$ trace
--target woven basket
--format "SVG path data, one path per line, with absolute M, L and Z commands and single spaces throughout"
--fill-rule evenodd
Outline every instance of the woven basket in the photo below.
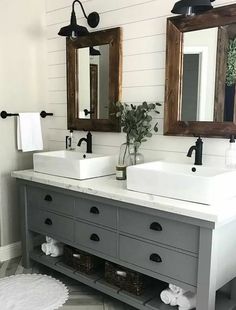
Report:
M 108 283 L 118 286 L 118 287 L 138 296 L 143 294 L 146 287 L 148 287 L 151 283 L 152 279 L 149 277 L 137 272 L 121 266 L 107 261 L 105 263 L 105 278 Z
M 95 256 L 85 252 L 77 249 L 67 245 L 64 248 L 64 255 L 63 257 L 64 263 L 74 268 L 75 270 L 80 271 L 87 274 L 92 274 L 98 271 L 99 270 L 104 270 L 104 261 L 101 259 Z

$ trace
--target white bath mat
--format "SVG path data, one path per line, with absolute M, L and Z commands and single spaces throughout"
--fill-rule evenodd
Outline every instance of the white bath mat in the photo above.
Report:
M 65 285 L 61 282 L 49 276 L 37 274 L 20 274 L 0 279 L 0 310 L 53 310 L 57 309 L 65 303 L 68 298 L 68 291 Z

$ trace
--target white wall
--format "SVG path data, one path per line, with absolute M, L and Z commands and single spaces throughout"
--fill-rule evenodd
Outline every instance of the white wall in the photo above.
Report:
M 46 59 L 45 18 L 45 6 L 43 1 L 39 0 L 0 0 L 0 18 L 1 22 L 0 33 L 1 42 L 0 53 L 0 110 L 5 110 L 9 112 L 17 112 L 38 111 L 45 109 L 46 97 Z M 0 148 L 0 201 L 1 245 L 6 245 L 19 240 L 19 206 L 17 200 L 17 194 L 15 180 L 10 177 L 11 171 L 32 167 L 32 153 L 21 153 L 16 150 L 16 134 L 15 117 L 10 117 L 4 120 L 0 118 L 1 147 Z
M 128 0 L 83 0 L 86 12 L 97 11 L 101 14 L 101 22 L 96 30 L 121 26 L 123 30 L 123 101 L 130 103 L 141 102 L 145 100 L 152 102 L 158 101 L 164 104 L 165 63 L 166 21 L 174 4 L 175 0 Z M 67 132 L 66 127 L 66 106 L 65 49 L 65 38 L 57 36 L 58 29 L 69 22 L 71 7 L 71 0 L 46 0 L 47 8 L 48 66 L 49 88 L 49 106 L 56 116 L 50 125 L 49 136 L 50 149 L 59 149 L 64 148 L 64 138 Z M 182 137 L 171 137 L 163 136 L 163 106 L 159 119 L 159 133 L 141 146 L 146 160 L 161 159 L 176 160 L 193 162 L 193 158 L 187 158 L 186 154 L 189 147 L 195 142 L 196 138 Z M 94 151 L 116 153 L 121 143 L 125 140 L 123 134 L 113 133 L 93 133 L 93 141 Z M 224 163 L 224 157 L 227 141 L 222 139 L 204 139 L 204 155 L 203 162 L 215 164 Z M 76 7 L 77 15 L 81 24 L 87 26 L 78 5 Z M 234 3 L 234 1 L 217 0 L 217 6 Z M 76 140 L 86 134 L 80 131 Z

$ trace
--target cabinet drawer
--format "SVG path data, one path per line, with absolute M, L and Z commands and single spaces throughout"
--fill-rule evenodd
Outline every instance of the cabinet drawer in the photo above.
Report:
M 172 246 L 177 248 L 184 249 L 191 252 L 198 253 L 199 241 L 199 228 L 196 226 L 172 220 L 168 220 L 163 218 L 144 214 L 145 213 L 136 212 L 129 210 L 120 208 L 119 213 L 119 227 L 121 231 L 125 232 L 145 238 L 154 241 Z
M 94 250 L 101 252 L 110 256 L 116 257 L 117 255 L 117 237 L 116 233 L 108 231 L 104 229 L 96 227 L 95 226 L 79 222 L 75 222 L 75 242 L 79 245 L 81 245 Z
M 120 246 L 119 251 L 120 259 L 127 262 L 135 265 L 152 271 L 156 273 L 164 275 L 195 286 L 197 282 L 197 258 L 192 256 L 181 253 L 159 246 L 147 243 L 124 236 L 120 236 Z
M 74 225 L 73 220 L 69 219 L 65 217 L 41 210 L 37 209 L 39 210 L 34 210 L 31 212 L 29 212 L 28 219 L 28 224 L 30 229 L 38 231 L 49 235 L 55 236 L 55 238 L 59 238 L 63 240 L 66 240 L 73 241 L 73 237 Z
M 98 202 L 87 199 L 76 199 L 75 214 L 75 216 L 81 219 L 87 220 L 97 224 L 103 225 L 108 227 L 115 228 L 117 227 L 117 208 L 113 206 L 107 204 L 99 203 Z
M 27 197 L 29 208 L 37 208 L 52 211 L 63 213 L 67 215 L 73 216 L 74 214 L 74 198 L 70 196 L 56 192 L 53 191 L 49 189 L 43 189 L 35 187 L 28 187 L 27 190 Z

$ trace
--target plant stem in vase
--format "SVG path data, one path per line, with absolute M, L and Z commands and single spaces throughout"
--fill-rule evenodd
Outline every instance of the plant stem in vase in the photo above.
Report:
M 144 163 L 144 158 L 143 153 L 142 155 L 139 151 L 139 147 L 135 146 L 134 147 L 134 151 L 131 155 L 132 161 L 134 166 L 135 165 Z

